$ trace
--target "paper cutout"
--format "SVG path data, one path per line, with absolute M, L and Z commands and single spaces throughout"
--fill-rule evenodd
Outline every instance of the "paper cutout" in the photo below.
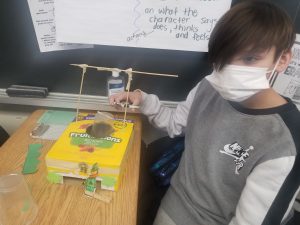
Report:
M 41 136 L 49 129 L 49 125 L 44 125 L 46 124 L 42 123 L 40 124 L 32 130 L 31 134 L 30 132 L 31 137 L 37 137 Z
M 22 174 L 29 174 L 37 172 L 38 168 L 37 167 L 40 161 L 38 158 L 40 155 L 40 149 L 42 146 L 42 144 L 30 144 L 28 150 L 27 154 L 23 168 Z
M 112 197 L 96 193 L 96 178 L 98 175 L 99 166 L 96 162 L 92 167 L 90 175 L 86 180 L 84 183 L 85 187 L 85 189 L 84 193 L 89 196 L 102 201 L 108 203 L 111 201 Z
M 63 176 L 60 175 L 56 173 L 52 172 L 48 172 L 47 179 L 50 183 L 55 184 L 62 184 L 63 182 Z
M 42 123 L 48 125 L 67 125 L 75 119 L 76 113 L 74 112 L 68 111 L 64 111 L 48 110 L 41 116 L 37 123 L 41 124 Z
M 74 120 L 75 116 L 75 112 L 65 111 L 48 110 L 40 117 L 37 123 L 39 123 L 38 124 L 31 133 L 30 132 L 31 137 L 36 138 L 50 140 L 57 140 L 61 135 L 66 128 L 68 124 Z
M 47 130 L 46 130 L 42 133 L 31 132 L 31 137 L 36 138 L 48 140 L 57 140 L 61 135 L 65 129 L 66 129 L 67 125 L 57 125 L 53 124 L 51 125 L 45 125 L 43 126 L 48 126 Z M 38 126 L 40 126 L 39 124 Z M 35 129 L 36 131 L 36 128 Z
M 115 185 L 116 181 L 116 179 L 112 177 L 102 177 L 101 185 L 103 185 L 107 187 L 113 187 Z
M 89 176 L 84 183 L 85 187 L 85 190 L 91 192 L 95 192 L 96 190 L 96 178 L 98 174 L 98 170 L 99 168 L 97 163 L 95 163 L 92 167 L 91 172 Z

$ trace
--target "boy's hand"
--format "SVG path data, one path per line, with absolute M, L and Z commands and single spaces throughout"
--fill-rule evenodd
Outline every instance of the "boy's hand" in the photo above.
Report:
M 137 90 L 133 92 L 129 92 L 128 99 L 129 103 L 137 106 L 141 104 L 142 100 L 142 95 L 140 91 L 138 90 Z M 109 103 L 112 105 L 118 104 L 122 102 L 122 101 L 126 101 L 127 96 L 127 92 L 122 92 L 110 96 L 109 99 Z

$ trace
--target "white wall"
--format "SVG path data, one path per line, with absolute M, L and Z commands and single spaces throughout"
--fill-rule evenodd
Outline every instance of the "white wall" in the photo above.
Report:
M 10 135 L 14 133 L 15 131 L 26 119 L 35 109 L 34 107 L 22 106 L 12 105 L 0 104 L 0 124 Z

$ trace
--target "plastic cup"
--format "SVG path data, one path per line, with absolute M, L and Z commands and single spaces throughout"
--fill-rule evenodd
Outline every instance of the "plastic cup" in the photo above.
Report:
M 0 225 L 28 225 L 32 223 L 35 218 L 37 214 L 38 209 L 36 204 L 33 199 L 23 175 L 15 173 L 17 174 L 12 174 L 0 176 Z
M 107 122 L 114 119 L 114 117 L 111 113 L 105 112 L 96 111 L 98 112 L 95 115 L 95 122 Z

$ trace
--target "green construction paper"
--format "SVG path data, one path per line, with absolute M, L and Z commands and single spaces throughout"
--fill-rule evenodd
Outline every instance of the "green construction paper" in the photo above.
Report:
M 22 173 L 25 174 L 31 174 L 37 172 L 38 168 L 37 168 L 40 161 L 38 158 L 39 157 L 41 153 L 40 154 L 40 149 L 42 146 L 42 144 L 30 144 L 28 150 L 27 154 L 23 167 Z
M 102 178 L 101 183 L 103 185 L 107 187 L 113 187 L 115 185 L 116 181 L 116 179 L 112 177 L 100 177 Z
M 85 182 L 84 181 L 85 189 L 86 190 L 92 192 L 94 192 L 96 189 L 96 178 L 87 178 Z
M 91 173 L 89 177 L 85 180 L 84 184 L 85 186 L 85 190 L 92 192 L 94 192 L 96 189 L 97 182 L 96 181 L 96 177 L 93 177 L 93 175 L 98 174 L 98 172 L 99 168 L 97 163 L 94 163 L 90 172 Z
M 29 147 L 29 149 L 40 150 L 41 147 L 42 149 L 42 144 L 36 143 L 32 144 L 30 144 Z
M 67 125 L 74 120 L 75 116 L 76 116 L 76 112 L 66 111 L 60 111 L 52 110 L 48 110 L 41 116 L 37 123 L 42 123 L 48 125 Z
M 99 168 L 98 163 L 94 163 L 91 169 L 91 173 L 94 172 L 96 172 L 98 175 L 98 172 Z
M 47 176 L 47 180 L 51 183 L 56 183 L 54 184 L 63 183 L 63 176 L 62 176 L 58 174 L 53 172 L 49 172 Z

